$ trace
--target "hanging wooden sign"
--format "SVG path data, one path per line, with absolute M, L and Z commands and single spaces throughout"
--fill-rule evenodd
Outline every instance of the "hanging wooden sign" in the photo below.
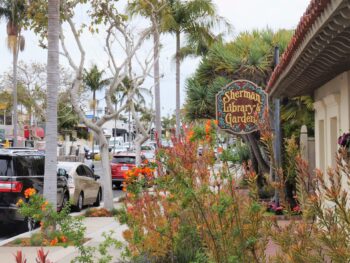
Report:
M 247 134 L 256 131 L 258 128 L 258 122 L 263 118 L 265 109 L 267 108 L 268 102 L 268 94 L 254 83 L 246 80 L 238 80 L 232 82 L 222 89 L 216 96 L 216 116 L 218 123 L 218 125 L 221 129 L 229 131 L 236 134 Z

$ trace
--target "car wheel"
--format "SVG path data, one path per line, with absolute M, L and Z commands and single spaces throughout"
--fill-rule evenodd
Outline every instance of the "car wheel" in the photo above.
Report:
M 20 231 L 23 232 L 33 231 L 37 226 L 38 224 L 35 222 L 36 221 L 30 218 L 25 218 L 25 219 L 20 225 Z
M 76 211 L 79 212 L 83 209 L 84 197 L 83 193 L 81 192 L 78 198 L 78 200 L 76 206 Z
M 102 192 L 101 188 L 100 188 L 97 195 L 96 200 L 96 202 L 92 205 L 96 207 L 100 206 L 100 203 L 102 199 Z

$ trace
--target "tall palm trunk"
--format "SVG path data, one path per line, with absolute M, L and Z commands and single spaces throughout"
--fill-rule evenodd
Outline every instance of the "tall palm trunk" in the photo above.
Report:
M 45 155 L 45 166 L 44 189 L 44 196 L 52 205 L 56 206 L 57 202 L 57 124 L 57 99 L 59 84 L 59 33 L 60 23 L 59 12 L 60 0 L 48 0 L 48 48 L 47 71 L 47 99 L 46 122 L 46 134 L 45 138 L 46 142 Z
M 177 31 L 176 34 L 176 137 L 178 138 L 180 134 L 180 31 Z
M 95 122 L 96 106 L 96 92 L 97 91 L 93 90 L 93 117 L 92 121 Z M 92 148 L 93 160 L 94 158 L 94 143 L 95 145 L 94 140 L 94 134 L 93 132 L 92 141 Z
M 154 45 L 154 76 L 155 96 L 155 124 L 156 132 L 158 137 L 157 138 L 161 139 L 162 132 L 161 125 L 161 117 L 160 96 L 160 84 L 159 63 L 159 33 L 156 29 L 153 35 Z
M 18 61 L 19 45 L 18 36 L 16 36 L 17 41 L 13 50 L 13 146 L 16 147 L 17 147 L 18 143 L 17 141 L 18 131 L 18 113 L 17 109 L 18 105 L 17 101 L 17 65 Z

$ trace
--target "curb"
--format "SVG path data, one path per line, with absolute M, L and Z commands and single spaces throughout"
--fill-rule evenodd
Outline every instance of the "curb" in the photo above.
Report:
M 0 247 L 4 246 L 6 244 L 15 240 L 19 238 L 28 237 L 32 234 L 37 232 L 41 229 L 38 228 L 32 231 L 25 232 L 7 239 L 0 241 Z M 76 212 L 69 214 L 74 217 L 78 216 L 82 216 L 85 212 L 86 211 L 79 211 L 81 212 Z M 113 198 L 113 202 L 119 203 L 119 201 L 120 197 L 115 197 L 117 198 Z M 102 204 L 98 207 L 101 208 L 103 207 L 103 202 L 100 203 Z

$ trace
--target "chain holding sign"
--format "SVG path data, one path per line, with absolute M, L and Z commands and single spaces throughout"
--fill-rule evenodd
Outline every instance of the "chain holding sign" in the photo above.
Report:
M 268 94 L 254 83 L 247 80 L 238 80 L 232 82 L 222 89 L 216 96 L 216 118 L 218 122 L 218 126 L 222 129 L 237 134 L 247 134 L 258 130 L 258 124 L 264 117 L 264 112 L 268 105 Z

